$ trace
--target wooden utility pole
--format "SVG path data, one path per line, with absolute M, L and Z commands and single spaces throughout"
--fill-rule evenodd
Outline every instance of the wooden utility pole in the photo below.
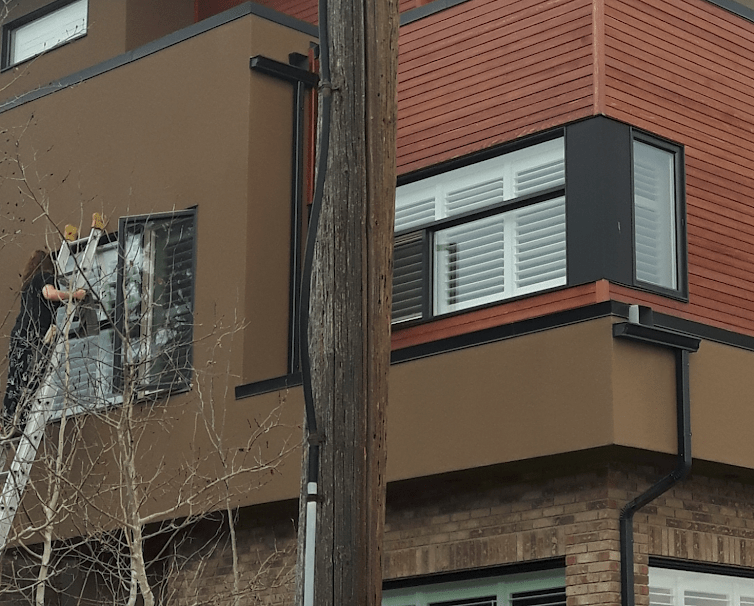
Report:
M 311 280 L 311 298 L 308 333 L 312 391 L 319 438 L 319 477 L 314 574 L 314 605 L 379 605 L 381 600 L 383 532 L 386 478 L 385 420 L 390 352 L 390 327 L 396 148 L 396 88 L 398 15 L 397 0 L 328 0 L 325 18 L 321 15 L 321 43 L 326 43 L 331 77 L 321 85 L 320 108 L 326 95 L 330 95 L 329 151 Z M 305 532 L 299 529 L 300 573 Z

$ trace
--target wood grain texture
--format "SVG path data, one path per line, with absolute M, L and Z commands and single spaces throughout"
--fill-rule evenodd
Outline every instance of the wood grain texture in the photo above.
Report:
M 750 167 L 754 149 L 754 57 L 747 51 L 754 43 L 754 24 L 701 0 L 606 0 L 606 110 L 609 115 L 685 145 L 686 164 L 689 279 L 689 304 L 658 301 L 654 304 L 690 319 L 752 335 L 754 331 L 754 200 L 754 175 Z M 628 292 L 618 289 L 624 299 Z

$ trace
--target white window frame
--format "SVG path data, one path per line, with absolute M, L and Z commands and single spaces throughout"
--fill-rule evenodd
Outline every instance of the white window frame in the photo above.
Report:
M 61 4 L 57 2 L 8 24 L 4 29 L 4 67 L 11 67 L 71 41 L 86 35 L 88 27 L 88 0 L 75 0 Z
M 396 196 L 396 244 L 416 242 L 420 236 L 428 243 L 429 251 L 422 262 L 426 275 L 422 277 L 422 297 L 432 302 L 422 304 L 422 311 L 407 312 L 394 318 L 393 323 L 422 319 L 427 315 L 441 315 L 567 285 L 565 198 L 561 190 L 565 189 L 565 142 L 562 136 L 397 187 Z M 558 267 L 540 280 L 525 281 L 517 279 L 525 235 L 519 235 L 518 219 L 554 203 L 558 206 L 554 213 L 556 243 L 552 248 Z M 454 258 L 446 240 L 452 234 L 470 243 Z M 491 242 L 477 254 L 473 230 L 486 225 L 485 235 Z M 466 292 L 455 300 L 451 285 L 465 282 L 471 283 Z M 452 276 L 454 266 L 459 267 L 457 278 Z M 522 189 L 521 180 L 527 178 L 527 187 Z M 478 277 L 474 268 L 481 268 Z M 415 283 L 413 293 L 420 287 Z
M 396 589 L 383 589 L 382 606 L 442 606 L 447 603 L 459 606 L 486 598 L 491 598 L 496 606 L 511 606 L 511 598 L 513 594 L 540 590 L 565 589 L 565 573 L 563 568 L 549 570 L 446 582 L 440 582 Z
M 740 576 L 673 569 L 649 566 L 649 596 L 650 606 L 731 606 L 751 606 L 754 602 L 754 579 Z

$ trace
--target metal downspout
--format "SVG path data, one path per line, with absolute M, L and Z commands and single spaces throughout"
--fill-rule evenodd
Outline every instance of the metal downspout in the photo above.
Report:
M 621 566 L 621 601 L 623 606 L 635 606 L 634 546 L 633 527 L 634 514 L 644 506 L 664 493 L 687 476 L 691 469 L 692 462 L 691 443 L 689 354 L 698 350 L 700 339 L 652 326 L 651 308 L 642 308 L 642 317 L 646 318 L 647 324 L 639 323 L 638 306 L 633 306 L 628 315 L 631 321 L 613 325 L 614 336 L 672 348 L 675 355 L 676 400 L 678 456 L 676 466 L 671 472 L 623 507 L 619 519 Z

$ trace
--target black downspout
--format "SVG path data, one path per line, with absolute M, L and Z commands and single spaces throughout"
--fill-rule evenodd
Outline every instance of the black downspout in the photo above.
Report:
M 289 318 L 296 318 L 299 304 L 302 274 L 301 262 L 302 242 L 302 222 L 304 187 L 304 161 L 303 157 L 305 90 L 318 86 L 319 76 L 301 67 L 309 59 L 304 55 L 292 52 L 289 56 L 289 65 L 261 56 L 255 56 L 250 59 L 250 69 L 289 82 L 294 86 L 293 117 L 292 169 L 293 175 L 291 201 L 291 226 L 290 265 L 291 287 L 289 301 Z M 299 345 L 300 333 L 299 328 L 294 321 L 290 326 L 288 349 L 288 373 L 292 374 L 300 371 L 300 349 Z
M 650 324 L 641 324 L 634 322 L 613 324 L 613 336 L 665 346 L 673 349 L 675 356 L 676 397 L 678 456 L 676 468 L 622 508 L 619 521 L 621 560 L 621 601 L 623 606 L 635 606 L 634 551 L 633 526 L 634 515 L 637 511 L 687 477 L 691 469 L 692 461 L 691 446 L 689 354 L 698 350 L 700 339 L 660 328 L 651 325 L 651 311 L 644 307 L 641 315 L 649 320 Z

